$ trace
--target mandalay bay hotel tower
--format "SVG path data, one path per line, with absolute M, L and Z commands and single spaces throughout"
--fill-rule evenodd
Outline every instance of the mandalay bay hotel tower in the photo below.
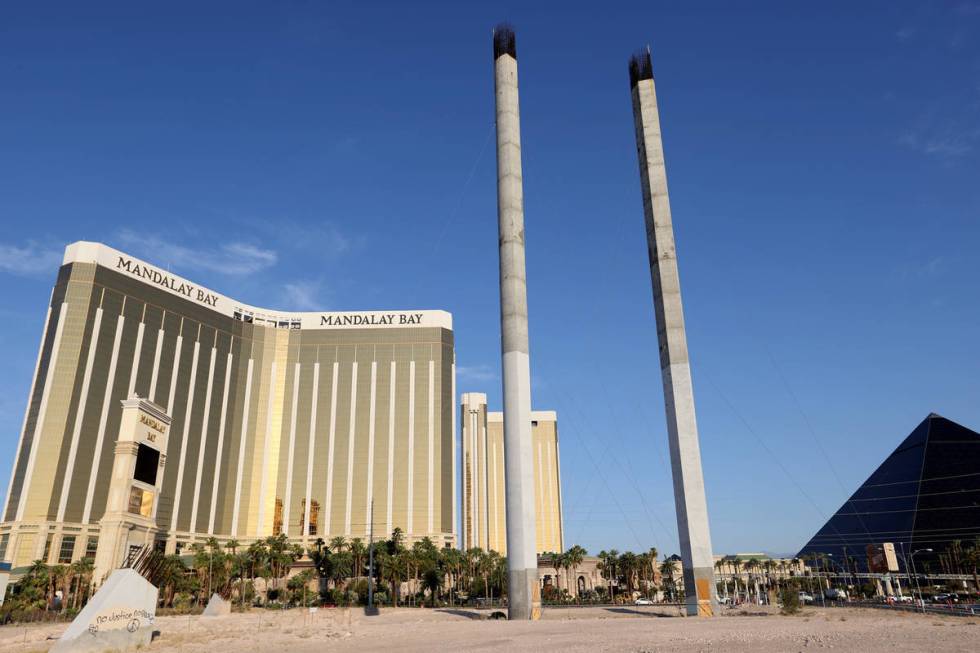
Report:
M 383 537 L 400 527 L 408 542 L 428 536 L 439 546 L 453 546 L 455 533 L 454 342 L 450 313 L 418 310 L 337 313 L 285 312 L 249 306 L 98 243 L 78 242 L 68 246 L 52 294 L 10 483 L 0 521 L 0 559 L 19 567 L 41 558 L 50 563 L 69 562 L 98 552 L 100 536 L 128 512 L 143 526 L 137 544 L 173 552 L 211 537 L 244 543 L 281 532 L 294 542 L 311 546 L 317 538 L 370 536 Z M 123 442 L 123 428 L 130 423 L 170 432 L 154 442 L 152 430 L 139 446 Z M 119 468 L 123 474 L 125 496 L 118 511 L 106 510 Z M 138 421 L 124 419 L 125 408 L 144 405 Z M 133 535 L 122 549 L 132 550 Z

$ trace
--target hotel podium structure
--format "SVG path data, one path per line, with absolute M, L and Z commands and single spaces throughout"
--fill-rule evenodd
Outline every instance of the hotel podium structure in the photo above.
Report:
M 462 502 L 462 549 L 477 547 L 507 555 L 505 496 L 503 412 L 488 412 L 486 395 L 482 393 L 464 393 L 461 400 Z M 555 411 L 531 411 L 535 513 L 536 517 L 536 553 L 564 551 L 563 524 L 557 417 Z
M 152 508 L 133 500 L 126 509 L 147 524 L 146 542 L 171 553 L 210 536 L 244 543 L 281 532 L 300 544 L 337 536 L 367 538 L 373 498 L 375 535 L 401 528 L 408 542 L 428 536 L 440 547 L 455 544 L 454 346 L 451 315 L 442 311 L 387 311 L 338 313 L 284 312 L 248 306 L 98 243 L 78 242 L 68 246 L 52 295 L 12 474 L 0 521 L 0 558 L 21 567 L 41 558 L 51 563 L 70 562 L 87 555 L 102 561 L 102 536 L 120 517 L 117 504 L 107 508 L 119 441 L 133 438 L 124 432 L 124 404 L 136 402 L 157 413 L 156 423 L 169 422 L 169 437 L 160 438 L 160 478 L 144 488 L 147 492 L 160 485 Z

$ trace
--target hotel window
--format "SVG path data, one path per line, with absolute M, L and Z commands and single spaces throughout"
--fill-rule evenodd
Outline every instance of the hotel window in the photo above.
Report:
M 64 535 L 61 541 L 60 549 L 58 559 L 58 564 L 71 564 L 76 540 L 76 535 Z
M 129 513 L 146 517 L 150 517 L 152 510 L 153 493 L 142 489 L 133 485 L 131 489 L 128 508 Z
M 98 537 L 90 537 L 87 539 L 85 557 L 93 559 L 95 558 L 98 546 Z
M 0 535 L 0 562 L 5 558 L 9 540 L 9 534 L 4 534 Z
M 52 541 L 53 535 L 49 534 L 46 539 L 42 561 L 47 562 L 49 558 L 50 550 L 52 545 Z
M 155 485 L 160 456 L 160 452 L 146 445 L 139 443 L 138 448 L 134 474 L 134 479 L 149 485 Z
M 282 499 L 276 497 L 275 503 L 275 507 L 273 527 L 273 535 L 278 535 L 282 532 L 283 520 L 283 504 Z
M 308 535 L 318 535 L 317 531 L 319 507 L 319 502 L 313 499 L 310 504 L 310 521 Z M 300 522 L 300 532 L 302 533 L 304 528 L 304 524 L 303 522 L 306 510 L 306 501 L 304 498 L 301 502 Z

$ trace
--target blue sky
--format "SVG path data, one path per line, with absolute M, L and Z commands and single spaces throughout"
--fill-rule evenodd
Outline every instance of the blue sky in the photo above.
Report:
M 0 13 L 0 338 L 7 371 L 0 380 L 0 488 L 11 470 L 49 292 L 66 242 L 82 239 L 106 242 L 248 303 L 292 309 L 440 308 L 454 313 L 460 391 L 485 391 L 498 407 L 500 392 L 491 26 L 509 19 L 518 31 L 534 406 L 559 411 L 566 543 L 601 548 L 678 550 L 626 63 L 631 50 L 650 43 L 657 79 L 715 552 L 796 550 L 930 410 L 977 429 L 980 418 L 980 1 L 917 3 L 585 3 L 166 3 L 6 4 Z

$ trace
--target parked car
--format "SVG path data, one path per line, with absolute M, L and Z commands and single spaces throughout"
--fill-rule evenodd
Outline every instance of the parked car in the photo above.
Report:
M 824 595 L 827 600 L 838 601 L 843 601 L 847 600 L 847 595 L 846 591 L 840 589 L 830 588 L 825 591 Z
M 729 605 L 732 603 L 732 599 L 727 596 L 721 597 L 723 596 L 716 596 L 716 600 L 718 604 L 723 605 Z
M 959 599 L 958 594 L 954 593 L 941 593 L 933 596 L 932 601 L 934 603 L 939 603 L 943 604 L 952 603 L 958 603 Z
M 801 590 L 798 595 L 800 604 L 808 605 L 814 603 L 814 597 L 806 592 Z
M 634 600 L 634 605 L 639 606 L 650 606 L 654 605 L 654 602 L 647 598 L 641 597 Z

